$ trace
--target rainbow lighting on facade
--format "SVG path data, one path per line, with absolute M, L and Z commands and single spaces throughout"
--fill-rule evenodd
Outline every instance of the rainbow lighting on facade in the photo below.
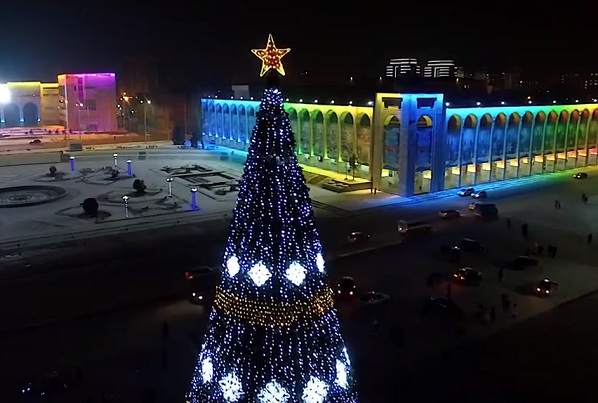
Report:
M 3 127 L 34 127 L 40 125 L 60 125 L 70 130 L 93 131 L 117 131 L 115 107 L 116 103 L 115 73 L 90 73 L 88 74 L 60 74 L 56 83 L 43 83 L 35 81 L 27 82 L 9 82 L 5 84 L 0 84 L 0 121 Z M 80 81 L 83 86 L 78 86 Z
M 598 104 L 500 106 L 493 107 L 451 108 L 444 102 L 444 94 L 416 94 L 378 93 L 371 106 L 340 105 L 336 103 L 303 103 L 287 102 L 285 106 L 297 143 L 297 155 L 302 164 L 345 174 L 350 157 L 355 156 L 358 163 L 357 176 L 372 182 L 372 186 L 391 193 L 407 196 L 535 175 L 551 173 L 597 164 L 598 144 Z M 258 101 L 205 98 L 201 100 L 202 114 L 202 133 L 218 144 L 246 151 L 259 105 Z

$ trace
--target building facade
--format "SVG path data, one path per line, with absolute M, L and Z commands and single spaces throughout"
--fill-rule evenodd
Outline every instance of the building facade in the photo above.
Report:
M 58 76 L 58 82 L 61 124 L 67 129 L 76 131 L 109 132 L 118 130 L 116 107 L 116 79 L 114 73 L 92 73 L 88 74 L 63 74 Z
M 597 164 L 598 120 L 598 104 L 451 108 L 446 105 L 443 94 L 402 94 L 378 93 L 372 106 L 335 105 L 292 103 L 284 104 L 297 142 L 297 153 L 300 163 L 344 174 L 352 157 L 357 163 L 356 175 L 371 181 L 373 186 L 390 193 L 407 196 L 560 171 Z M 201 122 L 204 141 L 212 140 L 217 144 L 246 151 L 260 103 L 256 101 L 203 98 L 201 102 L 202 117 Z

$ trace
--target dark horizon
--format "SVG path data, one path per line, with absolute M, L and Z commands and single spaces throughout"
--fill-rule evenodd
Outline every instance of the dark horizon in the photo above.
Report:
M 335 81 L 350 77 L 373 77 L 384 74 L 384 67 L 390 58 L 409 56 L 421 58 L 450 58 L 469 69 L 488 67 L 496 70 L 520 68 L 526 71 L 574 72 L 591 70 L 597 63 L 597 56 L 590 52 L 592 39 L 589 13 L 571 3 L 567 9 L 542 10 L 509 0 L 501 2 L 501 8 L 479 7 L 477 2 L 466 0 L 457 7 L 445 4 L 408 4 L 398 7 L 389 2 L 381 2 L 378 7 L 354 9 L 334 0 L 323 5 L 310 0 L 294 7 L 281 7 L 278 3 L 264 2 L 248 6 L 238 1 L 210 4 L 184 4 L 167 7 L 141 7 L 128 0 L 103 2 L 102 8 L 67 0 L 58 1 L 52 8 L 46 9 L 33 0 L 3 6 L 5 13 L 12 18 L 3 24 L 0 44 L 4 50 L 0 65 L 0 81 L 53 80 L 56 74 L 63 72 L 116 71 L 122 58 L 131 55 L 152 56 L 158 59 L 166 76 L 179 84 L 225 83 L 244 83 L 253 80 L 259 70 L 259 60 L 250 53 L 250 49 L 264 47 L 269 32 L 273 34 L 278 47 L 289 47 L 293 50 L 284 60 L 289 79 L 294 80 L 306 72 L 319 80 Z

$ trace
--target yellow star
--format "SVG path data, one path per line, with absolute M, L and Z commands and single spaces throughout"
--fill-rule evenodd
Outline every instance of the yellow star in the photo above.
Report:
M 265 49 L 253 49 L 251 50 L 256 56 L 262 60 L 262 66 L 260 74 L 260 77 L 264 76 L 270 69 L 274 69 L 283 76 L 285 75 L 285 71 L 283 66 L 281 60 L 291 49 L 290 48 L 282 49 L 277 49 L 274 42 L 273 38 L 271 34 L 269 34 L 267 44 Z

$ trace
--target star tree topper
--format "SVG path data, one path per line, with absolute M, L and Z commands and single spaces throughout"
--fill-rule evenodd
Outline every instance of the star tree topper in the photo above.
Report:
M 260 74 L 260 77 L 264 76 L 268 71 L 272 69 L 276 70 L 279 74 L 283 76 L 285 75 L 285 71 L 283 66 L 281 60 L 286 54 L 290 52 L 291 48 L 281 49 L 276 48 L 273 38 L 271 34 L 269 34 L 267 44 L 265 49 L 253 49 L 251 50 L 256 56 L 262 60 L 262 66 Z

